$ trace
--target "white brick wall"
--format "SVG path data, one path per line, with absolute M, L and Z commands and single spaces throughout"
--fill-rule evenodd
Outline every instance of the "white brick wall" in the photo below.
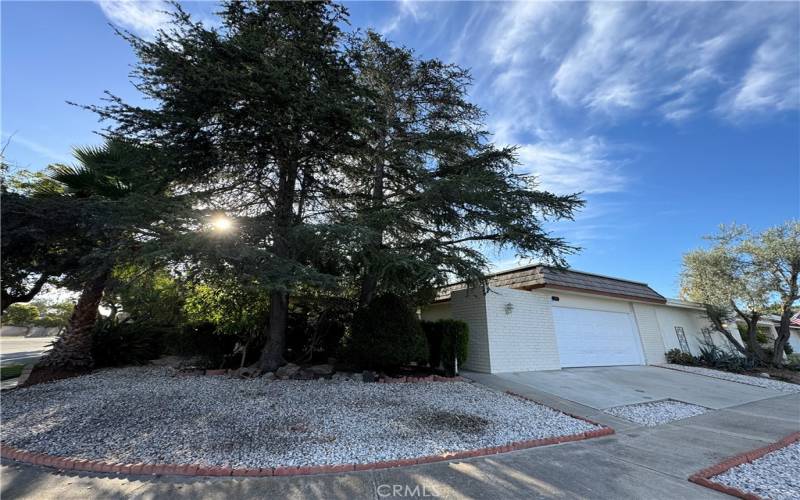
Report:
M 656 314 L 656 306 L 634 302 L 632 305 L 645 357 L 646 364 L 664 363 L 666 360 L 664 355 L 665 349 L 659 324 Z
M 491 366 L 489 354 L 489 342 L 488 337 L 485 298 L 481 289 L 457 290 L 451 294 L 450 306 L 451 318 L 466 322 L 469 327 L 469 347 L 467 361 L 462 368 L 473 371 L 487 373 L 491 373 Z
M 526 291 L 503 288 L 494 288 L 486 295 L 486 308 L 491 358 L 491 373 L 519 371 L 548 370 L 560 369 L 560 363 L 549 296 L 535 291 Z M 510 303 L 512 309 L 507 313 L 507 307 Z

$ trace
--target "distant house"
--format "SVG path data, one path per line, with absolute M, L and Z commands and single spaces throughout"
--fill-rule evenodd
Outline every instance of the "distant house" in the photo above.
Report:
M 466 321 L 470 328 L 470 354 L 464 369 L 489 373 L 561 369 L 568 367 L 636 365 L 665 363 L 665 351 L 675 348 L 697 355 L 702 344 L 707 341 L 726 349 L 731 346 L 725 336 L 711 328 L 702 305 L 663 297 L 644 283 L 572 270 L 562 270 L 542 265 L 532 265 L 491 274 L 488 278 L 488 289 L 469 288 L 464 282 L 441 289 L 434 303 L 421 309 L 422 318 L 428 320 L 451 318 Z M 736 324 L 732 321 L 728 328 L 735 340 L 741 340 Z M 794 333 L 793 342 L 800 340 Z

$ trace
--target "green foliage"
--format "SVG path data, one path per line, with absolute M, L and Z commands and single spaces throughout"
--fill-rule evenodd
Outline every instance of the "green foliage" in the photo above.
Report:
M 235 335 L 221 334 L 216 331 L 216 325 L 209 323 L 194 323 L 185 325 L 182 329 L 164 335 L 162 342 L 165 353 L 186 356 L 197 356 L 203 359 L 201 363 L 209 368 L 218 369 L 227 365 L 231 367 L 238 366 L 240 361 L 234 354 L 238 339 Z
M 25 366 L 20 364 L 16 364 L 14 365 L 9 365 L 0 367 L 0 380 L 4 380 L 19 377 L 21 374 Z
M 345 340 L 345 352 L 350 360 L 365 368 L 378 369 L 394 369 L 424 359 L 426 355 L 425 341 L 421 327 L 415 313 L 404 300 L 395 295 L 387 294 L 376 297 L 367 307 L 358 310 L 355 314 L 350 334 Z
M 788 366 L 794 369 L 800 369 L 800 353 L 793 353 L 787 356 L 787 366 Z
M 265 289 L 254 286 L 247 286 L 232 279 L 221 277 L 212 282 L 208 281 L 190 285 L 183 309 L 189 323 L 206 323 L 213 324 L 218 334 L 238 335 L 242 337 L 252 337 L 260 334 L 267 320 L 267 313 L 268 297 Z
M 682 350 L 676 348 L 668 351 L 665 355 L 668 363 L 678 364 L 692 366 L 697 364 L 696 358 L 690 354 L 682 351 Z
M 742 356 L 732 353 L 727 352 L 711 344 L 706 344 L 700 348 L 700 353 L 697 359 L 700 365 L 735 373 L 740 372 L 754 368 L 755 363 Z
M 784 353 L 788 356 L 793 354 L 794 353 L 794 349 L 793 348 L 789 342 L 787 342 L 784 346 Z
M 171 329 L 160 329 L 155 326 L 142 323 L 126 322 L 119 322 L 108 319 L 104 319 L 98 322 L 92 334 L 92 355 L 96 367 L 104 367 L 146 364 L 150 360 L 158 358 L 162 352 L 162 340 L 163 336 L 170 333 Z
M 428 358 L 431 368 L 437 368 L 443 363 L 445 371 L 448 375 L 454 375 L 456 371 L 456 358 L 460 367 L 466 360 L 468 353 L 469 332 L 467 324 L 461 321 L 449 319 L 442 319 L 434 322 L 424 321 L 420 323 L 426 336 L 429 356 Z
M 40 313 L 36 305 L 28 303 L 15 303 L 8 308 L 2 316 L 2 322 L 4 325 L 23 326 L 33 326 L 39 318 Z

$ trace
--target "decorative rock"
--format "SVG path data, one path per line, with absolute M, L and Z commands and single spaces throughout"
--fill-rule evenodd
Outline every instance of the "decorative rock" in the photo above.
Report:
M 228 371 L 224 369 L 208 370 L 208 368 L 204 373 L 208 376 L 214 376 L 225 375 Z
M 760 377 L 769 379 L 770 378 L 771 378 L 769 374 L 765 372 L 762 372 L 757 375 Z
M 296 372 L 291 378 L 295 380 L 312 380 L 316 378 L 315 373 L 309 369 L 304 368 Z
M 277 379 L 277 378 L 274 372 L 268 372 L 263 374 L 262 373 L 261 378 L 264 380 L 269 381 L 273 381 Z
M 292 378 L 299 372 L 301 368 L 297 365 L 292 363 L 289 363 L 279 368 L 275 371 L 275 375 L 279 378 L 284 379 Z
M 310 366 L 309 370 L 313 372 L 315 375 L 322 376 L 329 376 L 333 374 L 334 370 L 333 366 L 329 364 L 323 364 L 319 365 Z
M 247 379 L 255 377 L 261 372 L 258 368 L 250 367 L 242 367 L 232 372 L 231 375 L 240 378 Z

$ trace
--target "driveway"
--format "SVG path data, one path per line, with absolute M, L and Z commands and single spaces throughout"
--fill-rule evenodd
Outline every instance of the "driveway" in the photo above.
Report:
M 521 372 L 495 375 L 500 379 L 551 394 L 563 399 L 602 410 L 617 406 L 667 399 L 672 399 L 715 409 L 725 408 L 786 394 L 781 392 L 653 366 L 626 366 L 622 367 L 606 367 L 574 368 L 555 371 Z
M 60 472 L 4 460 L 0 469 L 2 498 L 29 498 L 33 499 L 144 498 L 184 499 L 205 498 L 381 499 L 385 498 L 564 499 L 722 499 L 730 497 L 687 481 L 690 474 L 737 454 L 763 446 L 800 429 L 800 394 L 787 394 L 665 369 L 649 367 L 639 370 L 626 368 L 565 370 L 551 373 L 494 375 L 468 374 L 470 378 L 499 390 L 512 390 L 547 405 L 612 426 L 617 434 L 605 437 L 490 456 L 392 469 L 329 475 L 262 478 L 236 478 L 116 477 L 112 475 Z M 717 409 L 708 413 L 650 429 L 603 413 L 603 408 L 628 403 L 666 398 L 685 399 Z M 591 390 L 574 387 L 582 383 L 590 384 Z M 668 380 L 680 381 L 671 389 Z M 711 392 L 703 396 L 701 388 Z M 596 397 L 598 390 L 606 397 Z

